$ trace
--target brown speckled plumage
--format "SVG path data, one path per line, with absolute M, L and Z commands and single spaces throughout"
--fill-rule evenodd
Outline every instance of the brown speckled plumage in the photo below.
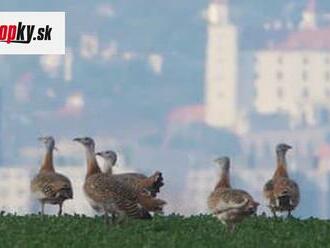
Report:
M 279 144 L 276 149 L 277 159 L 277 167 L 271 180 L 267 181 L 263 188 L 263 192 L 264 196 L 268 202 L 268 205 L 274 216 L 276 216 L 276 212 L 282 212 L 287 211 L 290 216 L 292 211 L 298 206 L 300 198 L 300 193 L 298 184 L 294 180 L 290 179 L 287 171 L 287 167 L 286 160 L 285 156 L 288 149 L 291 149 L 291 147 L 285 144 Z
M 118 180 L 120 180 L 129 185 L 137 190 L 143 190 L 147 193 L 154 197 L 160 192 L 160 188 L 164 185 L 164 180 L 161 172 L 157 171 L 149 177 L 148 177 L 140 173 L 124 173 L 116 174 Z M 112 167 L 115 166 L 117 159 L 117 155 L 115 152 L 108 150 L 110 151 L 104 151 L 96 153 L 96 155 L 101 156 L 104 160 L 104 172 L 112 175 Z
M 69 179 L 65 176 L 61 174 L 55 172 L 53 164 L 53 151 L 55 143 L 54 139 L 50 137 L 39 138 L 46 144 L 47 151 L 40 169 L 39 173 L 32 179 L 30 187 L 32 195 L 41 202 L 42 207 L 41 212 L 44 213 L 44 204 L 59 204 L 59 210 L 58 214 L 61 215 L 62 211 L 62 205 L 65 200 L 73 198 L 73 193 L 71 183 Z
M 127 216 L 135 218 L 152 218 L 148 211 L 155 211 L 155 209 L 161 210 L 165 202 L 147 195 L 142 192 L 137 190 L 121 180 L 116 175 L 112 175 L 108 173 L 102 173 L 98 166 L 94 151 L 95 147 L 94 142 L 91 138 L 86 137 L 84 138 L 76 138 L 75 140 L 83 144 L 86 148 L 87 162 L 87 173 L 84 185 L 84 191 L 92 207 L 97 210 L 104 211 L 106 220 L 108 222 L 107 214 L 112 213 L 113 218 L 118 217 L 121 219 Z
M 256 213 L 259 203 L 255 202 L 251 195 L 244 190 L 236 189 L 232 189 L 230 183 L 229 172 L 230 162 L 229 158 L 224 157 L 215 161 L 222 166 L 222 170 L 219 182 L 217 183 L 215 188 L 208 198 L 208 207 L 212 213 L 232 230 L 234 229 L 236 223 L 240 222 L 246 217 Z

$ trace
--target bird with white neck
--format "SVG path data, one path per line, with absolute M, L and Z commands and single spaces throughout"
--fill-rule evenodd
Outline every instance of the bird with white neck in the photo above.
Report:
M 162 173 L 157 170 L 154 174 L 148 177 L 146 175 L 139 173 L 121 173 L 115 174 L 120 180 L 131 185 L 133 187 L 139 190 L 144 190 L 154 197 L 160 192 L 160 188 L 164 185 Z M 118 157 L 116 152 L 109 150 L 105 150 L 107 151 L 97 152 L 96 155 L 102 157 L 104 161 L 103 168 L 104 173 L 113 174 L 113 167 L 116 166 L 117 159 Z
M 148 219 L 152 217 L 148 212 L 157 209 L 162 210 L 163 206 L 167 202 L 157 199 L 155 199 L 135 189 L 129 185 L 119 180 L 117 176 L 102 172 L 96 159 L 95 148 L 95 143 L 93 139 L 89 137 L 74 138 L 74 141 L 82 144 L 85 149 L 87 164 L 87 171 L 83 188 L 87 198 L 92 207 L 96 210 L 104 213 L 105 221 L 109 225 L 109 214 L 112 214 L 113 222 L 118 219 L 118 222 L 122 222 L 127 217 L 142 219 Z

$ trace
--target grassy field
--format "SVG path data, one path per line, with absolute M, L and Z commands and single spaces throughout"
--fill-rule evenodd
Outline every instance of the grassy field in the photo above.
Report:
M 330 247 L 330 221 L 326 221 L 314 219 L 303 220 L 277 220 L 260 217 L 248 219 L 240 225 L 233 234 L 228 233 L 224 227 L 215 219 L 210 216 L 203 215 L 186 218 L 177 215 L 162 217 L 157 217 L 150 221 L 131 221 L 120 227 L 107 228 L 100 217 L 93 218 L 81 216 L 61 216 L 63 217 L 33 215 L 27 216 L 0 215 L 0 247 L 120 247 L 152 247 L 156 248 L 167 247 L 263 247 Z

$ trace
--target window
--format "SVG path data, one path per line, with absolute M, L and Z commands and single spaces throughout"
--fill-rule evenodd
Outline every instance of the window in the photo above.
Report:
M 283 57 L 281 56 L 279 56 L 277 60 L 278 64 L 281 65 L 283 64 Z
M 283 78 L 283 73 L 280 71 L 279 70 L 276 74 L 276 77 L 278 81 L 281 81 Z
M 302 91 L 302 97 L 304 98 L 308 98 L 309 96 L 309 92 L 307 88 L 304 88 Z
M 328 87 L 325 91 L 325 96 L 326 98 L 330 98 L 330 90 Z
M 302 75 L 302 79 L 303 81 L 307 81 L 308 79 L 308 75 L 307 71 L 303 71 Z
M 303 64 L 305 64 L 305 65 L 309 63 L 309 59 L 306 57 L 304 57 L 303 60 Z
M 325 74 L 325 81 L 329 82 L 330 80 L 330 72 L 328 71 L 326 71 Z
M 254 79 L 255 81 L 259 79 L 259 75 L 258 72 L 254 72 Z
M 325 64 L 330 64 L 330 58 L 328 56 L 324 58 L 326 59 L 324 60 Z
M 282 88 L 278 88 L 277 91 L 277 97 L 280 99 L 282 99 L 284 94 L 283 91 L 283 89 Z

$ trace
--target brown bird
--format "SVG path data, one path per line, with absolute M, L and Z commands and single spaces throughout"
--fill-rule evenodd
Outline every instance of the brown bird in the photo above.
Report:
M 116 174 L 118 179 L 119 179 L 130 185 L 136 189 L 139 190 L 144 190 L 149 194 L 154 197 L 160 192 L 160 188 L 164 185 L 162 174 L 161 172 L 156 171 L 152 176 L 148 177 L 142 174 L 138 173 L 126 173 Z M 117 159 L 117 155 L 114 151 L 106 150 L 108 151 L 104 151 L 96 153 L 96 154 L 104 159 L 104 172 L 107 173 L 112 174 L 112 169 L 116 164 Z
M 45 137 L 41 137 L 38 139 L 45 144 L 46 148 L 46 153 L 42 163 L 39 172 L 33 179 L 30 186 L 32 194 L 36 199 L 40 201 L 41 205 L 41 214 L 44 214 L 44 204 L 52 204 L 59 205 L 58 215 L 62 215 L 62 207 L 65 200 L 73 198 L 73 193 L 71 183 L 69 179 L 65 176 L 56 172 L 54 168 L 53 159 L 53 151 L 55 148 L 55 142 L 53 137 L 49 136 Z
M 292 147 L 286 144 L 280 144 L 276 146 L 277 163 L 277 167 L 272 179 L 268 181 L 265 185 L 263 189 L 264 196 L 268 202 L 270 210 L 271 210 L 275 218 L 276 216 L 276 212 L 283 212 L 287 211 L 290 218 L 292 212 L 296 208 L 299 203 L 300 197 L 299 187 L 297 183 L 291 179 L 289 177 L 287 170 L 286 154 L 288 150 L 292 148 Z
M 112 214 L 113 222 L 118 218 L 118 222 L 123 221 L 127 216 L 132 218 L 147 219 L 151 218 L 149 211 L 162 211 L 163 207 L 166 203 L 165 201 L 153 198 L 150 196 L 142 192 L 135 189 L 129 185 L 119 180 L 117 176 L 101 172 L 96 159 L 95 150 L 95 144 L 92 138 L 86 137 L 81 138 L 76 138 L 73 140 L 80 143 L 85 147 L 87 162 L 87 172 L 84 185 L 84 191 L 91 206 L 96 210 L 100 212 L 104 212 L 105 221 L 109 225 L 109 214 Z
M 227 226 L 230 231 L 234 230 L 236 223 L 240 222 L 246 217 L 256 213 L 259 203 L 255 202 L 250 194 L 245 191 L 238 189 L 232 189 L 231 187 L 229 174 L 230 164 L 230 159 L 227 157 L 222 157 L 215 160 L 216 164 L 221 165 L 221 172 L 220 179 L 216 185 L 213 191 L 209 196 L 207 202 L 209 210 L 224 224 Z

